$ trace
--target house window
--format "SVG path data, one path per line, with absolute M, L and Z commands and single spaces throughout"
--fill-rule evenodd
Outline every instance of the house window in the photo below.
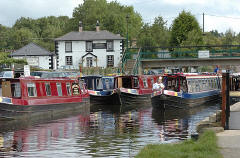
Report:
M 27 83 L 28 96 L 31 97 L 36 97 L 37 96 L 36 87 L 35 83 Z
M 45 83 L 45 87 L 46 93 L 47 96 L 51 96 L 51 88 L 49 83 Z
M 92 66 L 93 62 L 92 59 L 93 61 L 92 57 L 87 57 L 86 59 L 87 63 L 87 67 L 92 67 L 93 65 Z
M 57 85 L 58 96 L 62 96 L 62 92 L 61 83 L 57 83 L 56 85 Z
M 92 50 L 92 44 L 93 46 L 92 41 L 86 41 L 86 51 L 88 52 L 92 52 L 93 48 Z
M 72 42 L 65 42 L 65 52 L 72 52 Z
M 70 96 L 72 93 L 71 92 L 71 88 L 70 83 L 67 83 L 66 86 L 67 90 L 67 94 Z
M 114 50 L 113 46 L 114 48 L 113 41 L 107 41 L 107 51 L 113 51 Z
M 72 65 L 72 56 L 66 56 L 66 65 Z
M 113 67 L 114 65 L 114 56 L 112 55 L 107 55 L 107 67 Z

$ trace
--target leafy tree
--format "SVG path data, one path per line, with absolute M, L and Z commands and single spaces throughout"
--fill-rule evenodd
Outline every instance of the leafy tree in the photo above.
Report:
M 235 43 L 234 40 L 235 42 L 235 33 L 230 29 L 228 29 L 225 33 L 224 37 L 223 38 L 223 44 L 226 45 L 231 45 Z
M 9 64 L 7 65 L 15 63 L 20 64 L 27 64 L 26 60 L 22 59 L 16 59 L 10 58 L 7 56 L 11 53 L 0 52 L 0 64 Z
M 201 34 L 201 30 L 199 25 L 195 17 L 189 12 L 182 11 L 176 19 L 175 18 L 172 25 L 171 32 L 170 45 L 173 46 L 180 46 L 183 41 L 187 40 L 188 34 L 190 32 L 194 30 L 195 30 L 195 34 L 196 32 L 200 32 Z
M 26 28 L 22 28 L 18 30 L 13 29 L 11 38 L 11 45 L 12 45 L 14 49 L 18 49 L 26 45 L 32 41 L 32 38 L 36 37 L 32 31 Z
M 222 45 L 222 37 L 219 37 L 214 34 L 213 34 L 210 32 L 206 33 L 205 34 L 203 37 L 203 45 Z
M 150 36 L 152 36 L 151 27 L 149 24 L 144 24 L 144 25 L 141 30 L 138 36 L 138 40 L 137 43 L 139 47 L 145 47 L 145 51 L 147 50 L 154 51 L 150 48 L 152 47 L 156 47 L 156 41 Z
M 169 40 L 170 34 L 168 29 L 166 25 L 166 23 L 161 16 L 157 16 L 159 17 L 156 17 L 154 23 L 151 25 L 147 23 L 148 24 L 144 24 L 144 25 L 141 29 L 138 35 L 138 38 L 137 43 L 138 47 L 149 47 L 144 51 L 155 51 L 158 49 L 154 48 L 150 48 L 153 47 L 168 46 L 169 44 Z
M 2 50 L 7 47 L 7 40 L 8 36 L 7 31 L 8 33 L 8 28 L 0 24 L 0 50 Z
M 151 29 L 152 38 L 155 40 L 156 44 L 156 46 L 168 46 L 169 44 L 170 33 L 167 27 L 167 21 L 164 21 L 162 17 L 161 16 L 157 16 L 159 17 L 156 17 L 152 26 Z
M 202 45 L 203 43 L 202 33 L 197 30 L 193 30 L 189 32 L 188 31 L 187 37 L 185 41 L 182 41 L 181 46 L 193 46 Z
M 107 2 L 106 0 L 85 0 L 84 3 L 75 8 L 73 12 L 73 19 L 71 22 L 72 28 L 73 26 L 72 30 L 78 30 L 78 25 L 79 21 L 82 21 L 84 29 L 85 30 L 95 30 L 95 28 L 97 20 L 99 20 L 101 29 L 103 30 L 105 29 L 116 34 L 119 34 L 125 37 L 126 37 L 127 31 L 127 21 L 126 16 L 128 15 L 129 16 L 128 23 L 128 31 L 129 39 L 137 38 L 136 37 L 142 25 L 142 19 L 140 15 L 136 12 L 135 12 L 133 7 L 131 6 L 124 6 L 115 1 L 111 2 Z

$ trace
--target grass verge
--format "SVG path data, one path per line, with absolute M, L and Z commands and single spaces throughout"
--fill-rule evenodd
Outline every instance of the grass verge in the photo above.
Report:
M 153 144 L 145 146 L 138 154 L 135 158 L 222 158 L 222 156 L 219 151 L 219 149 L 217 145 L 217 138 L 214 132 L 210 131 L 205 131 L 207 132 L 203 133 L 197 141 L 189 140 L 187 140 L 181 143 L 177 144 L 165 144 L 153 145 Z

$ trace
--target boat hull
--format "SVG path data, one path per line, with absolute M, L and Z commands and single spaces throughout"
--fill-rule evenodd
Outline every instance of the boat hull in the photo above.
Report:
M 55 104 L 35 105 L 18 105 L 12 104 L 0 103 L 0 120 L 19 120 L 23 119 L 27 120 L 38 119 L 42 119 L 54 117 L 58 115 L 63 115 L 61 114 L 67 113 L 83 111 L 90 111 L 90 102 L 89 97 L 82 99 L 82 102 L 66 103 Z
M 90 95 L 90 102 L 92 106 L 92 104 L 95 105 L 120 105 L 120 101 L 119 96 L 117 93 L 112 93 L 114 94 L 102 96 L 94 95 Z
M 133 94 L 124 92 L 120 92 L 119 97 L 120 97 L 120 101 L 123 107 L 124 106 L 141 106 L 148 105 L 150 103 L 151 99 L 151 95 L 149 94 Z
M 183 97 L 167 95 L 160 95 L 152 97 L 152 106 L 156 108 L 163 108 L 174 107 L 179 108 L 194 107 L 202 105 L 207 102 L 210 102 L 219 100 L 221 97 L 219 93 L 213 93 L 215 94 L 207 95 L 203 95 L 198 97 L 194 96 L 189 97 L 183 96 Z
M 165 98 L 164 97 L 166 96 L 162 95 L 155 95 L 157 96 L 152 96 L 151 99 L 152 107 L 155 108 L 160 109 L 164 109 L 165 107 Z

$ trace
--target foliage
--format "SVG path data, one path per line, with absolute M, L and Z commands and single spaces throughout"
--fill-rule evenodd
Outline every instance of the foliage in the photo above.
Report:
M 170 45 L 173 46 L 179 46 L 183 43 L 182 42 L 188 39 L 188 35 L 191 36 L 192 36 L 193 33 L 198 33 L 198 35 L 201 34 L 201 30 L 199 25 L 195 17 L 189 12 L 187 12 L 183 10 L 176 19 L 175 18 L 172 25 L 171 32 Z M 190 34 L 188 33 L 192 31 L 194 31 L 193 30 L 195 31 Z
M 117 68 L 107 67 L 109 68 L 95 67 L 85 67 L 81 69 L 83 70 L 82 71 L 83 75 L 101 75 L 105 76 L 111 74 L 116 74 L 117 72 Z
M 155 51 L 157 50 L 151 47 L 153 47 L 168 46 L 169 41 L 170 33 L 166 25 L 167 25 L 167 22 L 163 20 L 164 19 L 160 16 L 158 16 L 157 18 L 156 16 L 154 23 L 151 25 L 147 23 L 143 25 L 143 26 L 138 35 L 138 38 L 137 43 L 138 47 L 145 47 L 145 51 Z
M 0 64 L 8 64 L 9 65 L 14 63 L 21 64 L 27 64 L 26 60 L 22 59 L 18 59 L 10 58 L 7 56 L 11 53 L 8 53 L 0 52 Z
M 67 27 L 68 24 L 70 20 L 69 17 L 65 16 L 53 17 L 55 16 L 50 16 L 48 17 L 43 17 L 38 19 L 34 19 L 22 17 L 18 19 L 15 23 L 12 28 L 8 28 L 1 25 L 0 26 L 0 37 L 4 40 L 1 40 L 0 45 L 0 49 L 18 49 L 31 42 L 34 42 L 38 44 L 51 51 L 54 51 L 54 44 L 53 39 L 58 37 L 68 32 Z
M 208 131 L 201 135 L 200 139 L 196 141 L 190 140 L 184 141 L 183 143 L 175 144 L 168 144 L 152 145 L 148 145 L 142 149 L 138 155 L 137 154 L 136 158 L 157 158 L 155 157 L 162 158 L 185 158 L 189 157 L 196 158 L 220 158 L 222 157 L 217 146 L 217 139 L 215 133 L 211 131 Z
M 127 31 L 127 21 L 126 17 L 128 14 L 128 30 L 129 38 L 130 40 L 134 38 L 136 38 L 136 36 L 142 25 L 142 19 L 140 15 L 136 12 L 135 12 L 133 7 L 131 6 L 125 6 L 120 4 L 116 1 L 108 2 L 105 0 L 85 0 L 84 3 L 75 8 L 73 12 L 73 19 L 72 30 L 78 30 L 78 25 L 79 21 L 82 21 L 84 29 L 85 30 L 95 30 L 97 19 L 100 23 L 100 27 L 103 31 L 105 29 L 116 34 L 119 34 L 125 37 L 126 37 Z

